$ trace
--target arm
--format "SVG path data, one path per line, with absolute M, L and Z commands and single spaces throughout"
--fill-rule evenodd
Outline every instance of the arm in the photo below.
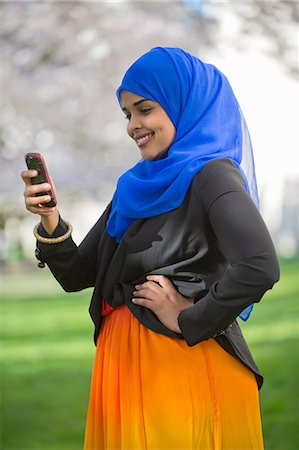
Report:
M 54 276 L 64 289 L 69 292 L 81 290 L 85 288 L 94 286 L 96 277 L 97 259 L 97 255 L 99 244 L 105 230 L 106 221 L 110 211 L 109 205 L 103 214 L 93 227 L 79 246 L 75 244 L 71 237 L 64 241 L 58 244 L 45 244 L 37 242 L 36 257 L 42 261 L 46 262 Z M 57 237 L 64 234 L 67 229 L 65 222 L 60 218 L 57 227 L 50 237 Z M 41 224 L 39 225 L 39 234 L 45 237 L 49 236 Z
M 183 336 L 189 345 L 193 345 L 201 341 L 211 338 L 226 328 L 247 306 L 260 300 L 266 291 L 272 287 L 279 277 L 279 268 L 274 248 L 268 231 L 258 211 L 245 190 L 241 174 L 237 168 L 229 160 L 221 160 L 216 171 L 212 165 L 207 165 L 196 188 L 199 199 L 203 204 L 212 228 L 216 236 L 220 250 L 226 258 L 228 262 L 227 270 L 219 281 L 212 285 L 207 294 L 190 308 L 184 310 L 179 314 L 178 321 Z
M 105 226 L 107 218 L 110 212 L 110 204 L 99 220 L 88 234 L 79 247 L 73 241 L 71 237 L 60 243 L 54 244 L 44 244 L 37 241 L 36 256 L 40 261 L 47 263 L 54 276 L 66 291 L 77 291 L 89 287 L 94 286 L 96 277 L 97 255 L 98 247 L 102 236 L 105 231 Z M 53 238 L 64 235 L 67 230 L 67 226 L 64 221 L 60 218 L 57 207 L 48 207 L 43 204 L 50 200 L 49 195 L 35 196 L 45 192 L 51 188 L 50 184 L 44 183 L 35 185 L 31 183 L 31 179 L 39 173 L 35 170 L 26 170 L 21 173 L 25 186 L 24 194 L 26 209 L 32 213 L 40 216 L 41 220 L 38 231 L 41 236 Z

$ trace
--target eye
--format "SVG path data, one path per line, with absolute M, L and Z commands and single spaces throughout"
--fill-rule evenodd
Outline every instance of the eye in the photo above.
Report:
M 126 120 L 130 120 L 131 116 L 131 114 L 129 113 L 125 113 L 125 118 Z
M 143 114 L 146 114 L 150 112 L 152 109 L 153 108 L 145 107 L 147 108 L 143 108 L 139 111 Z

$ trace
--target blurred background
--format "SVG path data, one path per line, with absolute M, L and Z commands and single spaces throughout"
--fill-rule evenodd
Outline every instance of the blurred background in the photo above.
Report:
M 38 1 L 1 1 L 0 58 L 1 95 L 0 136 L 0 260 L 1 284 L 1 450 L 24 450 L 35 449 L 62 450 L 82 448 L 83 433 L 93 355 L 92 326 L 88 316 L 89 291 L 65 295 L 46 269 L 41 270 L 36 267 L 32 229 L 38 218 L 25 211 L 20 172 L 25 169 L 24 156 L 27 151 L 38 151 L 44 155 L 49 171 L 55 181 L 60 213 L 74 224 L 74 239 L 78 244 L 112 198 L 118 176 L 139 160 L 139 151 L 126 135 L 126 124 L 114 94 L 124 73 L 137 57 L 155 46 L 181 47 L 207 62 L 215 65 L 227 75 L 245 115 L 253 143 L 262 214 L 273 238 L 281 263 L 282 274 L 280 282 L 255 309 L 251 320 L 241 326 L 266 380 L 261 396 L 266 449 L 294 450 L 299 448 L 298 431 L 298 359 L 299 329 L 298 318 L 299 268 L 299 154 L 298 150 L 299 108 L 299 5 L 297 1 L 191 1 Z

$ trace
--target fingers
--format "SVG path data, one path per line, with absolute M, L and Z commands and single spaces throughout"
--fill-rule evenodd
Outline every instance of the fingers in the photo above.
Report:
M 155 303 L 152 301 L 148 299 L 144 298 L 135 298 L 135 296 L 132 300 L 133 303 L 140 306 L 143 306 L 153 311 L 154 311 L 155 307 Z
M 138 305 L 143 306 L 150 309 L 155 313 L 160 307 L 160 303 L 163 297 L 162 293 L 166 294 L 159 282 L 161 282 L 165 286 L 168 281 L 173 289 L 172 283 L 166 277 L 158 275 L 145 277 L 149 280 L 139 285 L 136 285 L 135 288 L 136 289 L 133 293 L 133 297 L 132 302 Z
M 40 207 L 37 205 L 42 205 L 50 201 L 51 199 L 50 195 L 48 193 L 51 187 L 49 184 L 45 183 L 37 185 L 26 184 L 24 194 L 26 208 L 30 211 L 33 212 L 32 207 Z M 36 195 L 38 194 L 44 194 L 42 195 Z M 40 209 L 39 212 L 41 212 Z
M 37 194 L 44 193 L 46 194 L 51 189 L 51 185 L 48 183 L 43 183 L 39 184 L 34 184 L 36 185 L 26 184 L 24 195 L 26 194 L 26 196 L 33 196 Z
M 26 185 L 31 185 L 31 178 L 38 176 L 38 171 L 36 170 L 26 170 L 21 172 L 21 176 Z
M 154 312 L 157 308 L 157 301 L 159 298 L 159 294 L 162 288 L 156 283 L 152 281 L 148 281 L 140 285 L 136 285 L 135 288 L 136 289 L 133 293 L 133 297 L 132 301 L 133 303 L 150 309 Z
M 172 283 L 166 276 L 162 275 L 149 275 L 145 278 L 147 278 L 147 280 L 156 282 L 157 283 L 163 288 L 169 288 L 174 287 Z
M 35 214 L 39 214 L 41 216 L 49 216 L 53 214 L 56 211 L 56 207 L 50 207 L 44 206 L 40 204 L 41 205 L 35 206 L 26 206 L 26 209 L 31 212 Z
M 49 202 L 51 199 L 51 197 L 49 195 L 45 194 L 46 195 L 36 196 L 38 197 L 32 196 L 25 196 L 25 202 L 27 209 L 31 207 L 39 207 L 40 209 L 39 205 L 42 205 Z
M 150 291 L 154 292 L 158 294 L 160 292 L 161 288 L 161 286 L 155 282 L 151 281 L 148 281 L 143 283 L 139 285 L 134 286 L 136 287 L 134 288 L 139 291 L 142 289 L 146 289 Z
M 30 196 L 35 195 L 39 193 L 46 193 L 46 192 L 51 190 L 51 185 L 48 183 L 31 184 L 31 179 L 37 176 L 39 171 L 35 170 L 27 170 L 22 172 L 21 171 L 21 176 L 26 185 L 24 195 L 26 196 Z
M 46 203 L 48 203 L 50 198 L 50 196 L 42 196 L 38 197 L 29 197 L 25 199 L 25 205 L 27 210 L 35 214 L 38 214 L 42 216 L 49 216 L 53 214 L 56 210 L 56 207 L 50 207 L 46 206 Z
M 146 289 L 142 289 L 142 290 L 133 292 L 133 297 L 134 301 L 136 299 L 140 300 L 141 299 L 146 300 L 150 302 L 153 302 L 158 299 L 157 298 L 156 294 L 152 291 Z
M 27 210 L 35 214 L 45 215 L 47 216 L 51 215 L 55 211 L 55 207 L 49 207 L 44 205 L 51 200 L 50 194 L 49 196 L 47 192 L 51 189 L 50 183 L 45 183 L 34 185 L 32 185 L 30 180 L 36 171 L 32 170 L 33 171 L 28 171 L 22 172 L 22 177 L 25 182 L 25 192 L 24 190 L 25 205 Z M 38 194 L 44 194 L 42 195 L 36 195 Z
M 168 292 L 175 289 L 171 281 L 166 277 L 162 275 L 150 275 L 146 277 L 148 281 L 141 284 L 135 286 L 135 290 L 133 294 L 136 296 L 146 298 L 150 300 L 153 300 L 157 298 L 157 296 L 161 296 L 161 290 L 163 289 Z
M 57 214 L 57 208 L 53 207 L 45 206 L 51 199 L 49 192 L 54 189 L 49 183 L 33 184 L 31 179 L 38 175 L 38 170 L 26 170 L 21 172 L 21 176 L 25 184 L 24 196 L 25 200 L 25 205 L 27 210 L 34 214 L 38 214 L 42 217 L 48 217 L 54 214 Z

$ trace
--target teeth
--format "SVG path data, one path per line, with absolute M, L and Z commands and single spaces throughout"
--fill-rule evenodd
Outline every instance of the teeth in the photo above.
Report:
M 142 144 L 144 142 L 150 137 L 152 136 L 152 133 L 151 133 L 147 134 L 147 135 L 140 138 L 136 140 L 137 144 L 138 145 Z

